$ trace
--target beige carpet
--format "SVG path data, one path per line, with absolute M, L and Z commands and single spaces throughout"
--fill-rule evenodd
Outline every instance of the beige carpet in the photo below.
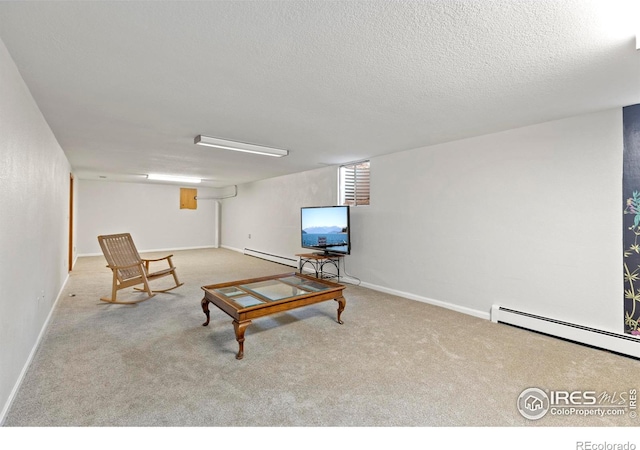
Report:
M 97 299 L 109 293 L 111 276 L 102 257 L 80 257 L 59 301 L 46 334 L 6 418 L 5 427 L 133 426 L 182 427 L 393 427 L 492 426 L 615 427 L 638 426 L 638 420 L 625 416 L 546 416 L 536 422 L 523 418 L 515 407 L 519 394 L 526 388 L 620 392 L 640 387 L 640 361 L 461 314 L 445 309 L 351 285 L 345 291 L 346 305 L 341 326 L 335 321 L 337 302 L 329 301 L 254 321 L 247 329 L 244 360 L 234 359 L 238 348 L 230 318 L 212 305 L 210 326 L 202 327 L 205 317 L 200 308 L 201 286 L 218 282 L 295 271 L 291 268 L 223 249 L 176 251 L 173 258 L 184 286 L 134 306 L 109 305 Z M 140 295 L 129 291 L 124 296 Z

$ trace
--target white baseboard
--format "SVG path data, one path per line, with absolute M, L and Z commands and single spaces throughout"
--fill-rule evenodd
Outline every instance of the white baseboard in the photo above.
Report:
M 59 301 L 69 279 L 68 273 L 58 293 L 55 301 L 50 310 L 31 351 L 9 396 L 5 404 L 0 412 L 0 427 L 2 427 L 6 419 L 6 416 L 13 402 L 37 351 L 51 320 L 54 311 Z
M 233 247 L 225 245 L 221 245 L 221 249 L 222 248 L 230 250 L 241 253 L 245 252 L 243 250 L 243 249 Z
M 245 248 L 242 252 L 246 255 L 255 257 L 287 266 L 292 267 L 298 268 L 298 259 L 286 256 L 278 255 L 254 249 Z
M 633 335 L 609 331 L 538 315 L 498 305 L 493 305 L 491 311 L 491 322 L 502 323 L 533 331 L 598 348 L 640 359 L 640 338 Z
M 171 248 L 151 249 L 137 250 L 141 254 L 145 253 L 164 252 L 170 252 L 186 250 L 208 249 L 211 248 L 220 248 L 217 246 L 199 246 L 195 247 L 189 247 Z M 78 254 L 77 257 L 101 256 L 104 254 L 100 252 L 98 253 L 88 253 Z
M 487 320 L 490 320 L 490 313 L 460 306 L 446 302 L 441 301 L 398 290 L 393 289 L 373 284 L 350 278 L 349 276 L 341 276 L 340 281 L 368 288 L 374 290 L 409 299 L 441 307 L 472 316 Z M 231 250 L 242 253 L 244 253 L 244 249 L 239 249 L 223 245 L 222 247 Z M 303 273 L 315 273 L 308 268 L 303 268 Z
M 369 283 L 363 282 L 359 285 L 374 290 L 409 299 L 414 300 L 448 309 L 487 320 L 490 320 L 490 316 L 489 312 L 485 312 L 437 300 L 402 291 L 384 287 Z

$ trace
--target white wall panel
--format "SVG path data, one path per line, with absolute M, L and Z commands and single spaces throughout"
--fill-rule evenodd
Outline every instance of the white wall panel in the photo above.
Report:
M 371 160 L 371 205 L 351 209 L 352 254 L 344 259 L 349 273 L 369 286 L 488 318 L 493 303 L 613 332 L 622 331 L 622 212 L 621 208 L 622 168 L 622 112 L 615 109 L 440 145 L 391 154 Z M 222 245 L 237 248 L 249 247 L 286 256 L 299 252 L 299 206 L 335 202 L 335 168 L 323 169 L 240 186 L 238 199 L 223 202 Z
M 215 247 L 217 243 L 216 234 L 217 221 L 216 214 L 216 200 L 210 199 L 198 200 L 197 209 L 180 209 L 180 186 L 146 183 L 137 183 L 84 180 L 78 180 L 78 255 L 102 254 L 96 237 L 97 235 L 130 232 L 140 252 L 153 250 L 197 248 L 202 247 Z M 199 197 L 212 197 L 220 194 L 217 189 L 197 187 Z
M 68 264 L 70 165 L 19 73 L 4 44 L 0 41 L 0 137 L 0 375 L 0 421 L 29 361 L 55 302 L 67 278 Z

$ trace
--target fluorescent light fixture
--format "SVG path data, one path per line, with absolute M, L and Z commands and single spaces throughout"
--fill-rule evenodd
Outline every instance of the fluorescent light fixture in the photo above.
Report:
M 195 144 L 228 150 L 238 151 L 270 156 L 277 157 L 287 156 L 289 152 L 286 150 L 268 147 L 252 144 L 226 140 L 201 135 L 197 135 L 194 140 Z
M 149 180 L 162 181 L 168 181 L 184 183 L 200 183 L 201 179 L 193 177 L 179 176 L 170 175 L 156 174 L 148 174 L 147 177 Z

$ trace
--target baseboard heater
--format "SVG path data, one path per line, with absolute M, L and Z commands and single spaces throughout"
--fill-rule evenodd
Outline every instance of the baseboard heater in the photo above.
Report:
M 298 260 L 291 258 L 273 254 L 252 249 L 244 248 L 244 255 L 251 256 L 277 263 L 297 268 L 298 266 Z
M 584 326 L 562 321 L 494 305 L 491 311 L 491 321 L 511 325 L 545 334 L 592 347 L 598 348 L 638 359 L 640 359 L 640 339 L 625 334 L 609 332 Z

